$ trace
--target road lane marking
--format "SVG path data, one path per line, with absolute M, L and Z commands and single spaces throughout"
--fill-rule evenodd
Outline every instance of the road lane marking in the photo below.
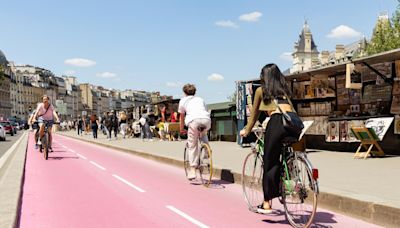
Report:
M 90 161 L 90 163 L 103 170 L 106 170 L 104 167 L 92 161 Z
M 66 149 L 68 148 L 64 145 L 61 146 Z
M 76 153 L 78 156 L 86 160 L 87 158 L 84 156 L 78 153 Z
M 172 206 L 168 205 L 166 207 L 179 215 L 188 220 L 194 224 L 200 227 L 204 228 L 208 228 L 210 227 L 206 225 L 193 218 L 185 213 Z
M 75 151 L 71 149 L 69 149 L 69 151 L 75 153 Z
M 20 143 L 26 134 L 29 134 L 25 131 L 21 137 L 4 153 L 3 156 L 0 157 L 0 169 L 4 166 L 6 162 L 12 153 L 17 147 Z M 28 138 L 29 140 L 29 135 Z M 28 144 L 29 146 L 29 141 Z
M 129 182 L 121 177 L 117 176 L 119 175 L 113 174 L 112 176 L 126 184 L 140 192 L 144 193 L 146 191 L 142 189 Z

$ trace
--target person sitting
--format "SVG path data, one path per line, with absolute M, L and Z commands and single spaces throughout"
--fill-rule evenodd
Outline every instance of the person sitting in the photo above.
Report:
M 162 119 L 158 119 L 158 122 L 156 127 L 158 134 L 160 138 L 160 141 L 164 141 L 165 140 L 164 121 Z

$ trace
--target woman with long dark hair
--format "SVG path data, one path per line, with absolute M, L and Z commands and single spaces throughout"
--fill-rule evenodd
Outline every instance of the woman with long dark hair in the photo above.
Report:
M 267 64 L 262 68 L 260 76 L 261 86 L 256 89 L 251 115 L 246 128 L 240 131 L 240 135 L 246 137 L 251 131 L 260 114 L 261 110 L 267 112 L 270 118 L 265 131 L 264 140 L 264 152 L 263 159 L 264 163 L 263 182 L 264 202 L 258 207 L 257 211 L 260 213 L 271 213 L 272 211 L 269 201 L 279 196 L 280 161 L 279 160 L 282 147 L 282 139 L 290 135 L 283 126 L 282 119 L 282 115 L 277 106 L 278 105 L 283 112 L 291 112 L 293 111 L 288 101 L 288 96 L 291 94 L 286 83 L 284 75 L 283 75 L 276 64 Z M 277 102 L 277 105 L 274 101 L 274 98 Z

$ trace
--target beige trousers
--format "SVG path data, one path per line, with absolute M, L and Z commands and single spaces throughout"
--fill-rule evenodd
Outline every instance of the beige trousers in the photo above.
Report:
M 211 120 L 209 119 L 195 119 L 189 123 L 188 126 L 188 156 L 189 162 L 191 167 L 197 167 L 199 163 L 199 153 L 200 155 L 199 146 L 199 136 L 201 141 L 208 144 L 208 140 L 207 133 L 208 131 L 211 127 Z M 205 126 L 205 131 L 204 129 L 201 133 L 197 128 L 201 126 Z

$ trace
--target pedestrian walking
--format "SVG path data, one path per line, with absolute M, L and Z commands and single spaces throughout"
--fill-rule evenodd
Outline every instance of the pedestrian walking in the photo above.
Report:
M 83 122 L 83 117 L 81 118 L 79 114 L 77 124 L 77 131 L 78 135 L 82 135 L 82 131 L 84 120 Z
M 121 133 L 124 139 L 125 139 L 126 134 L 127 130 L 127 116 L 125 112 L 126 111 L 122 111 L 121 113 L 120 111 L 119 121 L 120 123 Z
M 113 116 L 113 123 L 112 121 L 113 125 L 114 135 L 115 139 L 117 139 L 117 136 L 119 128 L 119 123 L 117 113 L 114 109 Z
M 93 138 L 97 139 L 98 125 L 98 118 L 96 114 L 92 114 L 90 118 L 90 122 L 93 135 Z

